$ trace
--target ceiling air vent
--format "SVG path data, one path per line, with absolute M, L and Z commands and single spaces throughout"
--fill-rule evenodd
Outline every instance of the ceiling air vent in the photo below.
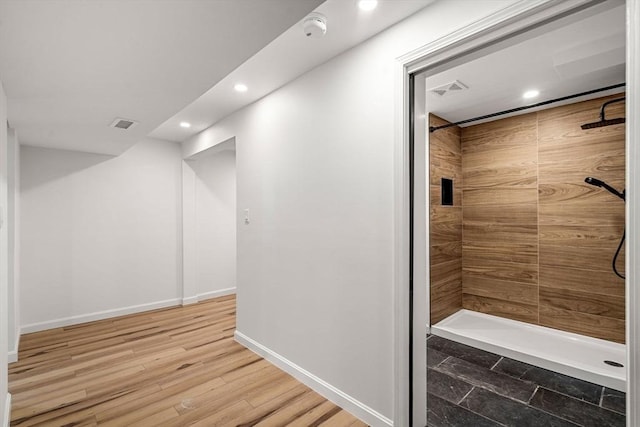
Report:
M 127 130 L 133 127 L 139 123 L 133 120 L 120 118 L 116 118 L 110 125 L 110 127 L 117 128 L 125 130 Z
M 438 87 L 429 89 L 429 91 L 439 96 L 443 96 L 450 92 L 456 92 L 466 90 L 468 89 L 468 86 L 457 80 L 443 85 Z

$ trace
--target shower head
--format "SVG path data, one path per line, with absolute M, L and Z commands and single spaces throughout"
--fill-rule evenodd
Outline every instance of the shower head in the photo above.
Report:
M 586 177 L 585 182 L 591 185 L 597 186 L 605 189 L 616 196 L 621 198 L 624 202 L 625 198 L 625 191 L 624 189 L 621 193 L 616 190 L 603 181 L 600 180 L 592 177 Z
M 625 123 L 626 119 L 624 118 L 614 118 L 616 119 L 612 119 L 602 120 L 597 122 L 589 123 L 581 125 L 581 128 L 584 130 L 618 124 Z
M 605 119 L 605 108 L 609 105 L 613 103 L 625 101 L 626 97 L 622 97 L 608 101 L 603 104 L 601 108 L 600 115 L 600 119 L 598 122 L 594 122 L 581 125 L 581 128 L 584 130 L 596 128 L 618 124 L 625 123 L 625 118 Z
M 602 181 L 598 179 L 591 177 L 586 177 L 585 180 L 585 182 L 591 185 L 593 185 L 598 187 L 602 187 L 605 183 Z

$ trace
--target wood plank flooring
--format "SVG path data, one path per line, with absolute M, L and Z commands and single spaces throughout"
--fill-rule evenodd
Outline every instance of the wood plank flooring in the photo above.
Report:
M 9 390 L 13 397 L 11 419 L 11 426 L 285 426 L 365 426 L 365 424 L 234 341 L 236 297 L 228 296 L 193 305 L 154 311 L 24 335 L 21 339 L 19 361 L 9 365 Z

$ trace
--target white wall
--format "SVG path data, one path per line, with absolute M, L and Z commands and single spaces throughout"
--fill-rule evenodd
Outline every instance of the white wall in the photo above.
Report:
M 195 206 L 193 219 L 195 226 L 195 252 L 194 274 L 195 284 L 194 289 L 200 300 L 206 297 L 218 296 L 236 290 L 236 182 L 235 147 L 230 148 L 212 153 L 187 162 L 189 167 L 194 171 L 194 198 Z
M 0 228 L 0 422 L 4 425 L 8 425 L 8 419 L 10 411 L 10 395 L 8 394 L 7 379 L 7 358 L 8 336 L 8 228 L 6 223 L 7 213 L 7 167 L 8 163 L 7 148 L 7 114 L 6 97 L 1 82 L 0 84 L 0 217 L 2 221 L 2 225 Z
M 8 239 L 8 312 L 9 317 L 8 322 L 8 352 L 9 362 L 13 362 L 17 360 L 18 349 L 20 337 L 19 294 L 19 285 L 20 281 L 19 268 L 19 235 L 20 230 L 19 223 L 19 147 L 18 138 L 14 129 L 8 129 L 7 154 L 8 159 L 7 170 L 8 197 L 7 204 L 8 208 L 7 217 Z
M 317 384 L 327 383 L 337 396 L 347 396 L 347 408 L 374 425 L 390 424 L 394 417 L 393 282 L 394 147 L 397 81 L 396 58 L 495 11 L 514 1 L 438 1 L 398 25 L 315 69 L 277 91 L 199 134 L 183 145 L 183 156 L 188 157 L 231 137 L 236 137 L 238 180 L 238 333 L 318 378 Z M 251 224 L 244 225 L 239 214 L 248 207 L 251 211 Z
M 70 151 L 21 146 L 21 321 L 23 333 L 161 306 L 177 304 L 181 295 L 180 246 L 181 155 L 178 144 L 146 138 L 118 157 Z

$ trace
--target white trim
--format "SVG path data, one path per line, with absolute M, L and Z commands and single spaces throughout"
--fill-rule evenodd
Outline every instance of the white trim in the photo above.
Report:
M 412 73 L 421 69 L 433 62 L 427 58 L 435 52 L 446 50 L 446 57 L 452 57 L 468 49 L 467 41 L 473 41 L 476 46 L 483 45 L 515 31 L 535 24 L 560 14 L 591 3 L 596 4 L 601 0 L 521 0 L 449 34 L 404 55 L 398 59 L 407 67 L 407 72 Z
M 8 363 L 13 363 L 18 361 L 19 345 L 22 332 L 19 328 L 14 345 L 14 348 L 8 352 Z
M 370 425 L 376 427 L 389 427 L 393 426 L 392 420 L 380 414 L 371 408 L 309 372 L 273 351 L 236 330 L 234 335 L 236 341 L 284 371 L 291 375 L 299 381 L 311 388 L 319 394 Z
M 409 393 L 410 383 L 409 347 L 410 343 L 409 330 L 409 307 L 410 303 L 409 282 L 409 214 L 410 204 L 408 158 L 409 160 L 409 140 L 408 101 L 409 79 L 405 63 L 399 62 L 396 69 L 397 81 L 395 91 L 397 95 L 395 109 L 397 113 L 396 120 L 396 140 L 394 146 L 394 288 L 393 296 L 394 318 L 394 392 L 394 426 L 409 426 L 410 395 Z
M 188 305 L 211 299 L 234 294 L 236 293 L 236 287 L 231 287 L 223 289 L 204 293 L 196 295 L 197 296 L 187 297 L 182 299 L 182 305 Z
M 182 300 L 177 298 L 173 299 L 138 305 L 115 309 L 101 311 L 97 312 L 74 316 L 26 325 L 21 327 L 21 332 L 25 334 L 50 329 L 72 325 L 100 320 L 131 314 L 180 305 Z
M 640 292 L 638 285 L 640 280 L 638 267 L 640 263 L 640 240 L 637 235 L 640 228 L 640 199 L 637 195 L 636 189 L 640 188 L 640 174 L 638 170 L 640 166 L 640 128 L 637 118 L 640 114 L 640 33 L 638 29 L 640 25 L 640 6 L 636 0 L 627 0 L 627 30 L 626 75 L 627 79 L 626 94 L 626 117 L 631 118 L 626 121 L 626 184 L 627 188 L 626 219 L 627 239 L 625 251 L 627 255 L 625 264 L 626 280 L 626 311 L 627 327 L 626 332 L 627 354 L 627 387 L 626 404 L 627 426 L 635 426 L 640 425 L 640 408 L 638 404 L 640 397 L 640 312 Z
M 10 425 L 10 419 L 11 407 L 12 395 L 9 393 L 7 393 L 5 404 L 5 412 L 3 415 L 3 427 L 9 427 Z
M 396 131 L 394 156 L 394 191 L 395 195 L 394 226 L 394 343 L 395 347 L 394 360 L 395 389 L 394 408 L 394 426 L 408 426 L 409 390 L 409 339 L 414 341 L 413 367 L 426 366 L 426 353 L 414 351 L 420 345 L 425 345 L 427 324 L 424 329 L 415 327 L 413 337 L 408 338 L 409 322 L 406 316 L 409 312 L 408 269 L 409 249 L 408 221 L 409 215 L 409 179 L 407 166 L 409 159 L 408 74 L 417 71 L 437 62 L 449 59 L 461 53 L 487 44 L 522 29 L 577 8 L 598 4 L 598 0 L 521 0 L 447 35 L 397 58 L 396 103 Z M 422 414 L 426 412 L 426 389 L 423 398 L 414 395 L 414 402 L 424 402 L 424 407 L 418 409 L 414 404 L 413 413 L 414 425 L 421 425 L 416 422 L 422 419 Z M 427 311 L 426 299 L 414 299 L 414 312 Z
M 197 294 L 196 296 L 182 298 L 182 305 L 184 306 L 194 304 L 199 302 L 199 298 Z
M 236 287 L 231 287 L 229 288 L 223 289 L 200 294 L 198 296 L 199 301 L 203 301 L 206 300 L 220 297 L 235 294 L 236 292 Z

